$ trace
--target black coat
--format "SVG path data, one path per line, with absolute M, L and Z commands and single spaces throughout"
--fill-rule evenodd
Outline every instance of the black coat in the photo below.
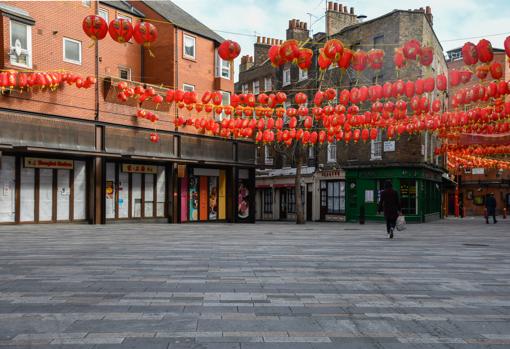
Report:
M 486 207 L 489 214 L 491 214 L 495 212 L 496 208 L 496 199 L 492 196 L 488 196 L 486 200 Z
M 391 188 L 384 190 L 381 194 L 378 210 L 380 211 L 384 211 L 384 215 L 386 219 L 396 219 L 398 216 L 401 209 L 400 200 L 397 192 Z

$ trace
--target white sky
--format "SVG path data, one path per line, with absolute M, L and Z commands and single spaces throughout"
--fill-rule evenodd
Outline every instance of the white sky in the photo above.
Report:
M 312 14 L 312 22 L 316 22 L 311 28 L 314 33 L 324 31 L 324 18 L 319 18 L 324 15 L 327 0 L 171 0 L 225 38 L 239 42 L 241 46 L 241 56 L 248 54 L 253 55 L 253 45 L 257 35 L 281 39 L 285 39 L 285 31 L 288 26 L 288 20 L 293 18 L 308 22 L 310 27 L 310 14 Z M 343 0 L 339 2 L 346 6 L 355 8 L 355 13 L 368 16 L 368 20 L 379 16 L 396 9 L 414 9 L 431 5 L 434 18 L 434 29 L 445 50 L 461 46 L 467 41 L 478 42 L 479 38 L 468 40 L 462 38 L 474 37 L 505 33 L 504 35 L 485 37 L 491 41 L 494 47 L 503 48 L 503 41 L 510 33 L 510 0 L 393 0 L 389 1 L 373 0 Z M 236 61 L 236 77 L 239 63 L 239 57 Z M 239 33 L 244 35 L 226 33 L 228 32 Z

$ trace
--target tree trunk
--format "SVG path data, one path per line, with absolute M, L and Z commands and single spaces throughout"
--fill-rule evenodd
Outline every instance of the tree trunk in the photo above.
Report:
M 301 174 L 302 158 L 302 154 L 301 149 L 298 149 L 295 158 L 296 171 L 295 180 L 295 191 L 296 213 L 296 224 L 305 224 L 304 213 L 301 194 Z

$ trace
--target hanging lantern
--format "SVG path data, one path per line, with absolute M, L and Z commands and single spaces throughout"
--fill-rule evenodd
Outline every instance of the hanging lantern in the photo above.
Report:
M 445 75 L 443 74 L 441 74 L 437 76 L 436 81 L 437 90 L 445 92 L 447 88 L 447 79 Z
M 395 65 L 397 69 L 402 69 L 405 65 L 406 61 L 405 57 L 403 53 L 403 49 L 401 48 L 396 48 L 395 51 L 393 60 Z
M 412 98 L 414 96 L 415 90 L 415 86 L 413 81 L 407 81 L 405 84 L 405 94 L 408 98 Z
M 341 57 L 338 61 L 337 63 L 339 68 L 343 69 L 344 70 L 348 69 L 350 67 L 353 54 L 352 50 L 348 49 L 344 49 Z
M 305 48 L 301 48 L 298 55 L 297 59 L 297 63 L 298 67 L 302 70 L 308 70 L 312 64 L 313 51 L 311 49 Z
M 343 53 L 344 48 L 342 43 L 340 40 L 336 39 L 330 39 L 325 43 L 324 48 L 324 55 L 331 60 L 336 62 L 339 61 Z
M 421 65 L 428 67 L 429 66 L 432 64 L 434 57 L 434 52 L 432 47 L 424 47 L 421 49 L 420 60 Z
M 150 133 L 150 141 L 153 143 L 158 143 L 160 139 L 159 135 L 156 133 Z
M 421 55 L 421 44 L 418 40 L 414 39 L 412 39 L 404 44 L 403 50 L 403 54 L 406 59 L 412 60 L 416 60 L 417 56 Z
M 238 57 L 241 51 L 241 47 L 240 46 L 237 42 L 231 40 L 227 40 L 220 44 L 218 48 L 218 54 L 222 60 L 229 61 L 231 61 Z
M 510 58 L 510 36 L 509 36 L 505 39 L 504 44 L 504 48 L 506 52 L 507 57 Z
M 329 88 L 325 91 L 326 98 L 330 101 L 335 99 L 336 95 L 336 90 L 333 88 Z
M 318 64 L 320 68 L 321 71 L 325 71 L 329 68 L 332 63 L 332 61 L 328 58 L 325 55 L 322 48 L 320 50 L 319 48 Z
M 307 102 L 307 96 L 306 94 L 302 92 L 297 92 L 295 96 L 295 100 L 296 104 L 300 105 L 308 103 Z
M 382 49 L 371 49 L 368 53 L 368 62 L 371 68 L 371 69 L 378 70 L 382 69 L 383 66 L 384 52 Z
M 368 56 L 366 52 L 364 51 L 358 50 L 353 54 L 352 61 L 352 67 L 355 71 L 360 72 L 366 69 L 368 61 Z
M 131 38 L 133 34 L 133 29 L 132 25 L 130 21 L 122 18 L 116 18 L 110 22 L 109 27 L 109 33 L 113 40 L 119 43 L 124 43 L 128 42 Z
M 476 73 L 477 77 L 481 80 L 485 80 L 486 79 L 488 75 L 490 70 L 490 66 L 486 64 L 482 65 L 480 65 L 476 67 Z
M 490 64 L 490 72 L 493 79 L 498 80 L 502 78 L 503 76 L 503 68 L 500 62 L 495 61 Z
M 466 42 L 462 48 L 462 57 L 465 64 L 469 66 L 477 64 L 479 59 L 476 45 L 470 42 Z
M 292 39 L 291 40 L 287 40 L 281 45 L 279 50 L 279 54 L 285 61 L 290 62 L 291 62 L 299 57 L 299 45 L 297 41 Z
M 151 23 L 143 21 L 139 21 L 135 26 L 133 30 L 133 36 L 136 42 L 141 45 L 148 49 L 150 56 L 155 57 L 150 49 L 150 44 L 156 40 L 158 36 L 157 28 Z
M 488 63 L 492 61 L 494 57 L 494 55 L 492 45 L 489 40 L 483 39 L 482 38 L 477 45 L 477 49 L 480 62 L 484 63 Z
M 82 23 L 82 28 L 85 33 L 94 41 L 100 40 L 104 39 L 108 32 L 108 25 L 102 17 L 94 15 L 90 15 L 85 17 Z

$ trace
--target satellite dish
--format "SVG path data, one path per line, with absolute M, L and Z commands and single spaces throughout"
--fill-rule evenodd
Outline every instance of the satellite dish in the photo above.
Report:
M 21 49 L 22 51 L 21 44 L 21 43 L 19 39 L 16 39 L 14 47 L 14 51 L 16 55 L 16 56 L 20 56 L 21 54 Z

